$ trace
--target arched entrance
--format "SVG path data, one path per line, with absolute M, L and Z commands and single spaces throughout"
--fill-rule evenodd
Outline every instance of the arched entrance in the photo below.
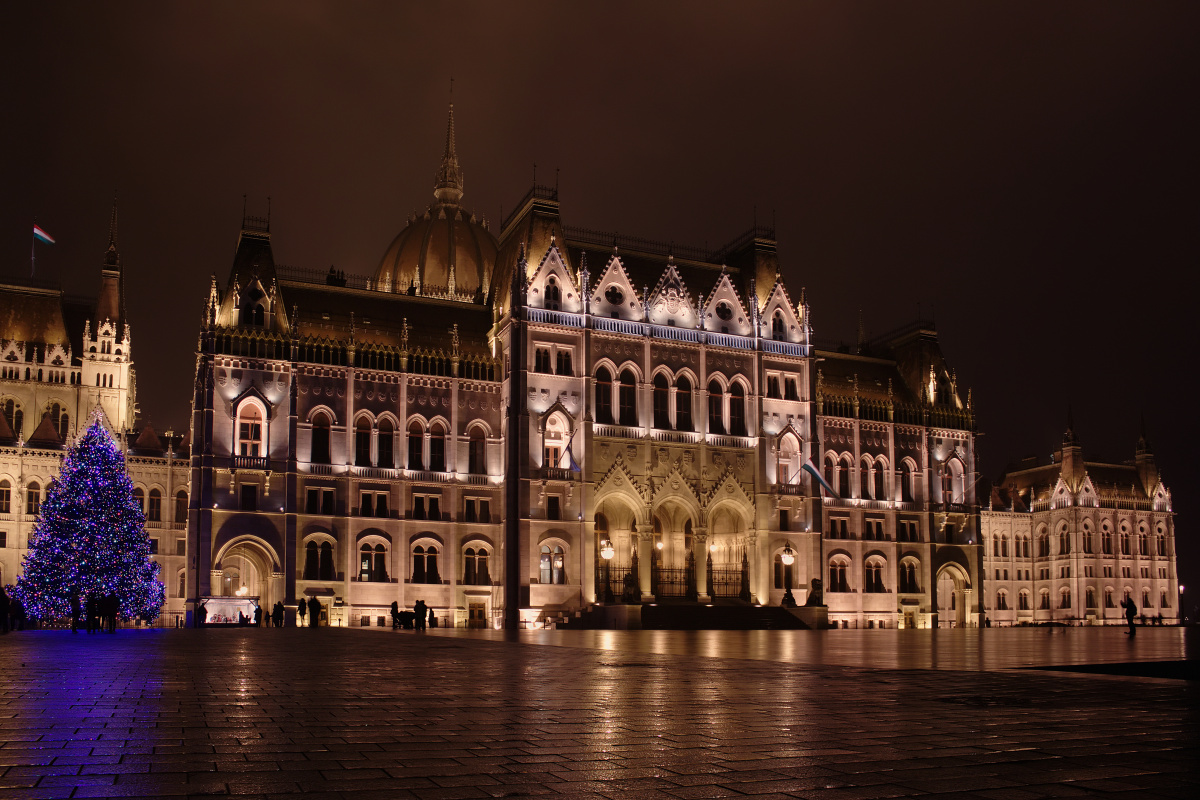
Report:
M 965 627 L 967 618 L 967 603 L 966 590 L 970 588 L 966 574 L 957 565 L 947 564 L 938 571 L 936 583 L 936 597 L 938 616 L 938 628 Z
M 220 573 L 220 582 L 214 581 L 211 590 L 213 595 L 232 597 L 236 596 L 257 598 L 264 614 L 268 614 L 276 601 L 281 600 L 281 578 L 274 555 L 268 546 L 253 538 L 240 538 L 230 543 L 222 552 L 216 566 Z

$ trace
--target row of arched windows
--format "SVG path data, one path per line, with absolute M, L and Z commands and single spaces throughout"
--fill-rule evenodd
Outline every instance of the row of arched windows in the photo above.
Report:
M 866 557 L 863 569 L 862 591 L 866 593 L 885 593 L 889 591 L 883 577 L 888 564 L 885 559 L 877 554 Z M 826 591 L 838 593 L 850 592 L 854 591 L 850 578 L 851 570 L 851 561 L 847 556 L 837 555 L 829 560 L 829 576 Z M 897 588 L 900 593 L 920 593 L 918 563 L 909 557 L 899 564 L 898 584 Z
M 601 366 L 596 372 L 596 421 L 601 424 L 619 424 L 633 427 L 639 424 L 637 401 L 637 377 L 631 369 L 624 369 L 615 383 L 609 368 Z M 672 384 L 665 374 L 660 372 L 652 379 L 652 406 L 653 428 L 691 432 L 695 430 L 693 419 L 693 385 L 687 375 L 679 375 Z M 739 381 L 733 381 L 727 393 L 715 378 L 708 385 L 708 433 L 747 436 L 746 389 Z
M 334 545 L 329 541 L 319 542 L 314 540 L 306 543 L 305 550 L 304 580 L 337 581 Z M 358 580 L 364 582 L 388 582 L 389 578 L 387 569 L 388 549 L 384 544 L 363 543 L 359 551 Z M 412 564 L 410 582 L 416 584 L 440 584 L 442 580 L 438 565 L 439 548 L 432 544 L 414 545 L 411 552 Z M 462 567 L 462 584 L 467 585 L 491 585 L 489 565 L 490 553 L 488 548 L 478 544 L 473 544 L 463 550 Z
M 360 417 L 354 427 L 354 465 L 359 466 L 373 466 L 385 468 L 397 468 L 393 423 L 387 418 L 380 418 L 373 427 L 370 418 Z M 415 419 L 410 422 L 407 434 L 407 459 L 405 465 L 408 469 L 444 472 L 447 468 L 446 450 L 447 428 L 439 419 L 427 426 L 420 420 Z M 311 464 L 332 464 L 330 417 L 324 412 L 318 412 L 312 419 L 310 454 Z M 467 468 L 470 474 L 486 474 L 486 435 L 478 425 L 469 432 Z

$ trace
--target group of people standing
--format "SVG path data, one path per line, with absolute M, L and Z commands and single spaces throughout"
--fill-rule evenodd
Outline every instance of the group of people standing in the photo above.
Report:
M 120 605 L 118 597 L 114 592 L 103 596 L 93 593 L 87 596 L 84 609 L 86 620 L 86 630 L 88 634 L 106 632 L 115 634 L 117 617 L 120 613 Z M 74 595 L 72 599 L 72 633 L 78 633 L 80 614 L 80 607 L 78 595 Z
M 17 597 L 11 596 L 4 586 L 0 586 L 0 626 L 5 634 L 12 630 L 25 630 L 26 616 L 23 605 Z
M 438 623 L 433 609 L 428 607 L 424 600 L 417 600 L 412 611 L 400 611 L 397 600 L 391 603 L 391 616 L 393 629 L 401 628 L 405 629 L 426 630 L 426 620 L 428 620 L 428 626 L 436 628 Z

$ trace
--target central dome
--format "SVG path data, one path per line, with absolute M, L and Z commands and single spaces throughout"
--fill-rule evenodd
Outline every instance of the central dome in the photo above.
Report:
M 499 244 L 485 225 L 460 207 L 463 183 L 461 170 L 456 156 L 453 110 L 450 106 L 445 153 L 435 181 L 435 201 L 422 215 L 414 216 L 388 247 L 375 274 L 375 287 L 384 291 L 466 300 L 487 294 Z

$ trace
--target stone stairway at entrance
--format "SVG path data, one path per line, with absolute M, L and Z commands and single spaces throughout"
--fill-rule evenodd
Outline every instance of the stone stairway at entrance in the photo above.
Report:
M 641 619 L 642 629 L 677 630 L 750 630 L 773 629 L 808 629 L 807 625 L 786 609 L 775 606 L 755 606 L 747 604 L 722 603 L 713 605 L 677 604 L 643 605 Z

